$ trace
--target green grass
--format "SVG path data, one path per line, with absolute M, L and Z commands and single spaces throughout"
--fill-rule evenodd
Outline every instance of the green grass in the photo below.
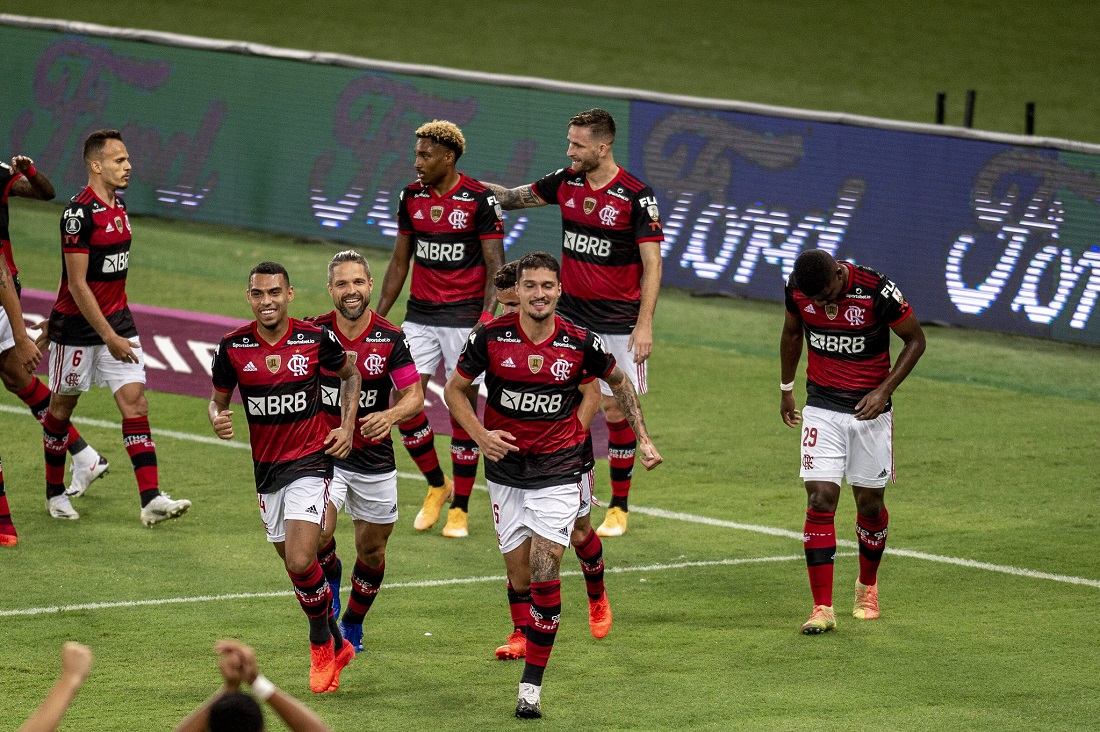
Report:
M 935 0 L 916 4 L 899 0 L 823 3 L 806 0 L 714 3 L 703 0 L 584 3 L 579 2 L 527 3 L 493 0 L 476 4 L 367 3 L 339 0 L 317 6 L 284 0 L 228 4 L 215 0 L 146 3 L 130 0 L 98 6 L 63 0 L 44 5 L 30 0 L 7 0 L 5 12 L 258 42 L 277 46 L 339 52 L 366 57 L 788 106 L 932 123 L 937 92 L 948 92 L 948 124 L 962 125 L 966 89 L 977 89 L 976 128 L 1022 134 L 1025 102 L 1037 103 L 1036 133 L 1100 143 L 1100 95 L 1095 94 L 1100 58 L 1095 51 L 1095 29 L 1100 26 L 1100 5 L 1082 0 L 1045 3 Z
M 1097 718 L 1100 659 L 1090 651 L 1099 588 L 888 554 L 882 572 L 883 619 L 861 624 L 846 617 L 857 559 L 847 547 L 837 561 L 838 633 L 811 639 L 796 632 L 810 606 L 799 540 L 750 530 L 660 517 L 644 510 L 659 509 L 744 525 L 800 532 L 805 500 L 797 475 L 796 437 L 778 418 L 779 304 L 704 298 L 669 289 L 662 293 L 645 415 L 667 464 L 636 479 L 629 535 L 604 542 L 616 626 L 599 642 L 587 634 L 582 581 L 565 578 L 563 624 L 546 676 L 544 729 L 822 730 L 875 726 L 892 730 L 1077 730 Z M 510 628 L 502 579 L 420 588 L 408 583 L 457 578 L 499 578 L 503 573 L 484 492 L 472 497 L 471 538 L 457 542 L 410 528 L 423 493 L 420 479 L 400 481 L 400 521 L 390 542 L 385 586 L 367 621 L 367 652 L 349 668 L 338 693 L 317 698 L 306 690 L 305 622 L 257 519 L 248 451 L 158 436 L 158 453 L 164 487 L 196 504 L 185 518 L 147 531 L 138 522 L 137 490 L 116 429 L 80 424 L 86 437 L 112 460 L 113 472 L 77 501 L 80 522 L 55 522 L 43 511 L 40 433 L 26 415 L 0 411 L 5 477 L 21 543 L 0 555 L 1 611 L 95 602 L 136 601 L 234 593 L 286 592 L 276 597 L 77 610 L 5 618 L 0 646 L 0 707 L 15 721 L 33 711 L 56 674 L 59 645 L 71 637 L 94 647 L 97 665 L 64 724 L 64 729 L 168 728 L 215 689 L 214 639 L 235 636 L 256 647 L 265 675 L 306 701 L 337 730 L 431 727 L 445 731 L 508 727 L 521 667 L 491 658 Z M 896 396 L 898 484 L 887 490 L 892 548 L 1099 580 L 1100 558 L 1094 550 L 1100 490 L 1088 467 L 1098 448 L 1097 349 L 970 331 L 928 328 L 929 351 Z M 247 317 L 243 293 L 247 270 L 261 257 L 287 263 L 298 294 L 291 311 L 302 316 L 331 306 L 323 289 L 324 265 L 336 247 L 204 226 L 137 218 L 129 287 L 133 301 Z M 56 205 L 14 201 L 12 236 L 26 285 L 50 290 L 57 281 Z M 204 400 L 151 392 L 152 427 L 208 436 Z M 83 398 L 77 415 L 118 422 L 110 395 L 98 389 Z M 841 539 L 853 540 L 854 506 L 845 496 L 836 522 Z M 352 529 L 345 519 L 336 534 L 347 561 Z M 366 251 L 380 278 L 387 253 Z M 608 497 L 606 467 L 599 466 L 597 495 Z M 685 567 L 684 562 L 775 560 Z M 399 470 L 415 471 L 399 449 Z M 569 554 L 562 568 L 577 570 Z

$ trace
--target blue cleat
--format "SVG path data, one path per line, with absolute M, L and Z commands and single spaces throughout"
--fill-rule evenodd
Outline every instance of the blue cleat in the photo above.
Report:
M 342 575 L 342 562 L 337 558 L 337 578 L 334 580 L 327 580 L 331 590 L 332 598 L 332 618 L 339 619 L 341 607 L 340 596 L 340 587 Z
M 340 622 L 340 631 L 346 643 L 350 643 L 357 653 L 363 652 L 363 627 L 361 623 L 357 624 L 356 623 Z

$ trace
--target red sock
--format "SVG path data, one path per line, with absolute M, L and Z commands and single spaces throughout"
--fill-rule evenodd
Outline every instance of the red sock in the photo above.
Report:
M 637 445 L 636 436 L 628 421 L 624 420 L 617 422 L 608 422 L 608 449 L 612 497 L 627 498 L 630 489 Z
M 69 420 L 62 421 L 58 419 L 51 413 L 47 411 L 43 421 L 43 441 L 45 461 L 46 496 L 49 498 L 61 495 L 65 492 L 64 479 L 66 452 L 69 436 Z
M 476 476 L 479 458 L 479 449 L 476 443 L 465 430 L 460 427 L 452 418 L 452 439 L 451 443 L 452 471 L 456 497 L 466 497 L 467 501 L 472 492 Z
M 0 534 L 11 536 L 17 536 L 17 532 L 11 519 L 10 513 L 3 476 L 2 461 L 0 461 Z
M 884 506 L 877 518 L 872 519 L 862 514 L 857 514 L 856 531 L 859 543 L 859 582 L 865 585 L 873 585 L 877 583 L 877 572 L 886 543 L 888 532 L 888 512 Z
M 384 578 L 385 570 L 385 561 L 378 568 L 370 568 L 361 561 L 357 559 L 352 575 L 351 590 L 348 604 L 343 616 L 345 622 L 361 624 L 365 616 L 370 609 L 379 591 Z
M 332 537 L 326 546 L 319 551 L 317 555 L 318 562 L 327 580 L 340 582 L 340 565 L 336 550 L 337 547 L 335 537 Z
M 29 385 L 15 395 L 26 404 L 38 422 L 42 425 L 49 405 L 51 392 L 41 380 L 33 376 Z M 70 421 L 69 426 L 69 451 L 75 453 L 78 445 L 81 449 L 86 446 L 74 425 Z
M 434 432 L 425 414 L 421 412 L 412 418 L 398 425 L 402 443 L 416 464 L 431 486 L 440 486 L 444 484 L 444 478 L 434 446 Z
M 807 509 L 804 530 L 804 545 L 808 572 L 814 605 L 832 606 L 833 573 L 836 548 L 836 538 L 834 522 L 835 512 L 819 512 Z
M 158 489 L 158 468 L 154 442 L 151 437 L 151 432 L 147 416 L 136 418 L 123 419 L 122 426 L 125 447 L 130 457 L 135 472 L 139 493 Z
M 327 613 L 331 612 L 331 591 L 319 564 L 314 560 L 312 564 L 305 572 L 299 573 L 288 572 L 298 600 L 307 617 L 314 618 L 325 618 Z
M 560 580 L 531 583 L 531 603 L 526 634 L 527 638 L 526 662 L 522 682 L 541 685 L 542 675 L 548 662 L 557 633 L 561 611 Z
M 526 632 L 527 625 L 530 614 L 531 598 L 531 594 L 530 590 L 526 593 L 522 595 L 514 590 L 510 581 L 507 585 L 507 593 L 511 618 L 513 623 L 514 631 Z
M 575 547 L 575 552 L 578 558 L 585 581 L 588 597 L 592 600 L 597 600 L 605 593 L 604 576 L 604 563 L 602 557 L 602 542 L 594 530 L 590 530 L 587 536 L 580 545 Z

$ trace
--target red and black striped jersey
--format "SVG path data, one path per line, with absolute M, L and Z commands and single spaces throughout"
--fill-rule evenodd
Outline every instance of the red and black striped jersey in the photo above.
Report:
M 86 280 L 103 314 L 114 331 L 123 338 L 136 336 L 137 332 L 128 304 L 125 289 L 131 240 L 131 228 L 123 200 L 117 197 L 114 208 L 106 205 L 88 186 L 73 198 L 63 213 L 60 224 L 62 252 L 86 254 L 88 258 Z M 68 274 L 63 260 L 62 273 L 57 297 L 50 318 L 49 333 L 51 341 L 68 345 L 102 345 L 103 340 L 81 313 L 69 289 Z
M 553 336 L 538 344 L 532 343 L 521 330 L 518 313 L 508 313 L 497 318 L 471 334 L 455 368 L 465 377 L 472 379 L 484 372 L 488 394 L 484 415 L 486 430 L 503 430 L 512 434 L 519 450 L 508 454 L 499 462 L 485 461 L 486 478 L 508 486 L 534 489 L 576 481 L 591 466 L 591 446 L 576 414 L 583 395 L 577 390 L 581 383 L 592 376 L 605 379 L 616 366 L 614 357 L 606 351 L 600 336 L 556 314 Z
M 790 276 L 785 289 L 786 310 L 803 321 L 808 347 L 807 384 L 807 405 L 854 414 L 856 404 L 868 393 L 881 385 L 890 372 L 890 329 L 911 315 L 912 309 L 894 282 L 870 268 L 841 262 L 849 271 L 848 289 L 836 303 L 827 307 L 817 305 L 800 291 Z
M 213 357 L 212 370 L 213 387 L 224 394 L 239 388 L 248 424 L 258 493 L 272 493 L 300 478 L 311 476 L 332 477 L 332 460 L 325 452 L 324 439 L 331 429 L 321 410 L 321 370 L 340 371 L 347 357 L 335 334 L 320 326 L 291 318 L 287 332 L 278 343 L 268 344 L 257 334 L 255 321 L 224 335 Z
M 331 331 L 358 368 L 362 381 L 356 420 L 389 408 L 392 388 L 403 389 L 420 380 L 404 334 L 400 328 L 375 313 L 369 311 L 363 316 L 371 318 L 368 327 L 356 340 L 350 340 L 339 330 L 334 312 L 306 319 Z M 350 471 L 369 474 L 387 473 L 396 469 L 392 441 L 388 435 L 378 442 L 369 442 L 357 429 L 354 435 L 353 450 L 346 459 L 335 459 L 335 464 Z M 321 406 L 331 429 L 341 425 L 340 379 L 333 371 L 322 370 Z
M 481 241 L 504 238 L 500 205 L 485 185 L 461 173 L 459 181 L 451 191 L 439 196 L 429 187 L 415 182 L 400 193 L 398 212 L 399 233 L 412 237 L 414 264 L 405 320 L 420 324 L 470 328 L 477 324 L 484 301 L 487 271 Z
M 8 164 L 0 162 L 0 249 L 13 276 L 18 273 L 13 257 L 10 239 L 9 222 L 9 212 L 8 201 L 11 189 L 14 184 L 23 174 L 15 171 Z
M 630 334 L 637 321 L 640 303 L 640 285 L 643 268 L 639 245 L 643 242 L 662 242 L 663 234 L 656 198 L 651 188 L 621 168 L 613 180 L 600 190 L 591 189 L 585 174 L 564 167 L 532 184 L 533 191 L 546 202 L 558 205 L 561 209 L 563 234 L 561 271 L 562 295 L 559 305 L 561 313 L 592 329 L 604 334 Z

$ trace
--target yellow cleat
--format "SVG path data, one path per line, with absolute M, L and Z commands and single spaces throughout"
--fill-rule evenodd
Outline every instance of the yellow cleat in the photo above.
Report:
M 836 623 L 834 610 L 832 606 L 815 605 L 812 613 L 810 617 L 801 627 L 801 632 L 808 635 L 821 634 L 836 629 Z
M 597 535 L 601 537 L 616 537 L 624 535 L 627 529 L 628 512 L 616 507 L 611 507 L 608 511 L 603 522 L 596 530 Z
M 877 619 L 880 615 L 878 600 L 877 583 L 869 586 L 861 584 L 857 578 L 856 584 L 854 610 L 853 608 L 853 617 L 862 620 Z
M 414 528 L 418 531 L 424 531 L 430 529 L 438 520 L 443 504 L 450 501 L 453 496 L 453 485 L 450 479 L 444 476 L 444 485 L 436 487 L 429 487 L 428 493 L 424 500 L 423 505 L 414 520 Z
M 448 512 L 447 521 L 445 526 L 442 531 L 442 536 L 450 538 L 463 538 L 468 536 L 468 512 L 460 508 L 451 508 Z

